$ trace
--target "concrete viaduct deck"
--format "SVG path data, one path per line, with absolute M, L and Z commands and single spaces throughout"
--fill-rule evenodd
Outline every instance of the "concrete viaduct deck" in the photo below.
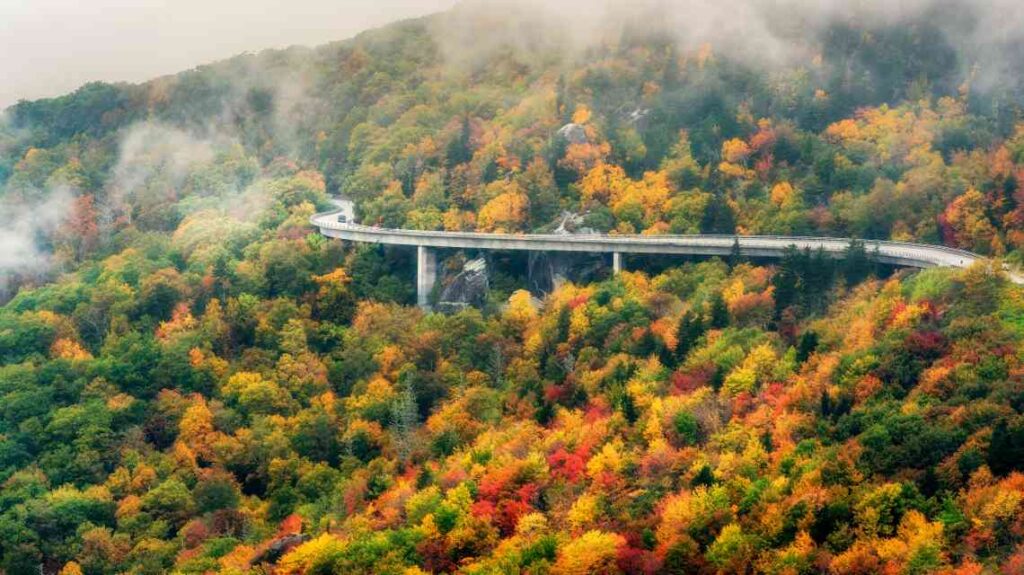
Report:
M 417 247 L 417 301 L 420 306 L 428 306 L 428 297 L 436 281 L 436 249 L 449 248 L 460 249 L 593 253 L 612 253 L 614 273 L 622 270 L 622 254 L 640 254 L 722 256 L 730 255 L 737 241 L 742 255 L 749 257 L 782 258 L 789 248 L 820 250 L 833 257 L 842 258 L 853 240 L 846 238 L 782 236 L 690 235 L 520 234 L 407 230 L 375 227 L 352 223 L 350 215 L 338 222 L 340 210 L 313 215 L 310 222 L 325 236 L 354 242 Z M 947 267 L 964 268 L 987 258 L 970 252 L 944 246 L 892 241 L 864 240 L 865 249 L 881 263 L 914 268 Z M 1010 275 L 1014 283 L 1024 283 L 1024 278 Z

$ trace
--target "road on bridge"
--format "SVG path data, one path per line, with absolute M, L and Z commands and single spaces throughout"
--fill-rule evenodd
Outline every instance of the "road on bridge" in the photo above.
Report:
M 354 223 L 349 205 L 340 209 L 312 216 L 311 222 L 325 236 L 355 242 L 393 245 L 414 246 L 418 248 L 418 303 L 424 305 L 436 279 L 436 257 L 434 250 L 440 248 L 491 250 L 594 253 L 609 253 L 613 255 L 614 269 L 620 271 L 621 253 L 642 254 L 728 256 L 737 242 L 742 255 L 753 257 L 782 258 L 789 248 L 821 250 L 833 257 L 843 257 L 851 244 L 851 238 L 778 236 L 700 235 L 649 235 L 561 234 L 525 234 L 431 231 L 381 228 Z M 878 240 L 863 240 L 864 248 L 881 263 L 913 268 L 946 267 L 965 268 L 987 258 L 967 251 L 938 245 Z M 1013 283 L 1024 284 L 1024 277 L 1010 273 Z

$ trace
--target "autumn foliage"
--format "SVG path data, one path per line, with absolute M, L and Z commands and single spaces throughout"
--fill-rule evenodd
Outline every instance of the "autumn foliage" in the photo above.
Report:
M 1024 254 L 1024 137 L 1019 93 L 972 87 L 987 62 L 955 61 L 931 17 L 893 27 L 865 20 L 807 40 L 805 57 L 770 69 L 748 66 L 717 46 L 688 47 L 639 28 L 569 56 L 563 42 L 532 42 L 550 29 L 515 26 L 512 14 L 490 13 L 474 30 L 472 57 L 463 63 L 436 34 L 455 13 L 406 22 L 330 46 L 253 54 L 139 85 L 91 84 L 64 98 L 15 104 L 0 123 L 0 204 L 55 217 L 29 230 L 34 265 L 0 272 L 0 571 L 7 574 L 212 573 L 586 574 L 1020 573 L 1024 566 L 1024 292 L 1008 280 Z M 440 314 L 414 307 L 415 258 L 409 248 L 346 244 L 314 233 L 309 217 L 332 207 L 331 195 L 346 195 L 362 224 L 425 230 L 639 234 L 791 234 L 930 242 L 1000 257 L 965 269 L 896 270 L 860 241 L 850 241 L 842 258 L 794 248 L 772 262 L 736 250 L 725 257 L 634 257 L 614 276 L 604 254 L 563 260 L 551 254 L 486 253 L 489 289 L 477 304 Z M 445 287 L 476 254 L 449 250 L 437 266 Z M 508 27 L 518 41 L 496 47 L 482 41 Z

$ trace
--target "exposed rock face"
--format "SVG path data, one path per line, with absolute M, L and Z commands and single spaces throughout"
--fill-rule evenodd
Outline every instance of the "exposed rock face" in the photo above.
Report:
M 565 140 L 570 144 L 584 144 L 588 141 L 585 129 L 581 124 L 574 123 L 570 123 L 563 126 L 557 131 L 557 135 Z
M 482 258 L 466 261 L 460 272 L 454 276 L 446 279 L 436 307 L 440 311 L 444 313 L 453 313 L 470 306 L 480 306 L 485 302 L 489 286 L 489 277 L 486 260 Z
M 647 119 L 651 109 L 643 108 L 637 108 L 628 114 L 627 121 L 632 125 L 638 129 L 641 130 L 645 128 L 647 124 Z
M 563 211 L 558 226 L 554 229 L 553 233 L 562 235 L 579 234 L 585 235 L 598 233 L 594 229 L 584 226 L 584 216 L 575 212 Z
M 528 262 L 528 290 L 536 296 L 542 296 L 550 293 L 567 280 L 582 281 L 600 277 L 603 267 L 599 258 L 590 258 L 576 254 L 553 252 L 530 252 Z M 559 218 L 547 228 L 548 232 L 560 235 L 584 235 L 597 234 L 597 231 L 584 225 L 584 214 L 564 210 Z
M 528 288 L 531 293 L 540 296 L 550 293 L 567 280 L 569 269 L 567 258 L 562 254 L 543 252 L 530 252 L 528 258 Z
M 251 563 L 254 565 L 258 565 L 262 563 L 275 563 L 286 553 L 296 546 L 309 540 L 309 536 L 305 534 L 293 534 L 280 537 L 271 542 L 267 548 Z
M 565 282 L 588 283 L 606 278 L 609 272 L 608 258 L 597 254 L 590 255 L 559 252 L 531 252 L 529 256 L 528 273 L 528 288 L 531 293 L 539 297 L 549 294 Z

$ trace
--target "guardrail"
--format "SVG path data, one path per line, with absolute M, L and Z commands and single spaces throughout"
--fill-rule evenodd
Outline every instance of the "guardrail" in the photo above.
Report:
M 440 248 L 461 248 L 583 252 L 604 252 L 693 255 L 726 255 L 737 241 L 744 254 L 757 257 L 781 257 L 789 247 L 820 249 L 836 258 L 847 250 L 852 240 L 848 238 L 802 236 L 751 236 L 716 234 L 686 235 L 532 234 L 432 231 L 386 228 L 336 221 L 338 210 L 313 215 L 310 220 L 324 235 L 360 242 Z M 939 245 L 885 240 L 861 240 L 867 251 L 873 253 L 884 263 L 921 268 L 941 266 L 963 268 L 986 258 L 968 251 Z M 1011 274 L 1013 281 L 1023 283 L 1024 279 Z

